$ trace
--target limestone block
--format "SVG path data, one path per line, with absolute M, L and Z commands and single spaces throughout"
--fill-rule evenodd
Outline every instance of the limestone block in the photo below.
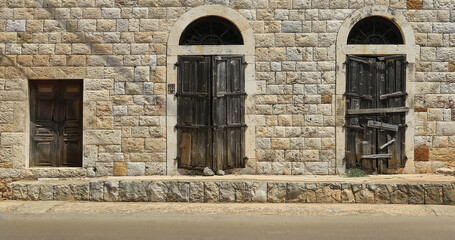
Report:
M 121 9 L 119 8 L 102 8 L 101 11 L 101 16 L 106 19 L 117 19 L 121 18 Z
M 216 182 L 208 181 L 209 182 L 205 182 L 204 185 L 205 198 L 204 202 L 219 202 L 220 197 L 220 193 L 218 185 Z
M 166 183 L 168 191 L 167 192 L 167 201 L 172 202 L 188 202 L 189 200 L 189 190 L 190 192 L 189 182 L 181 182 L 171 181 Z
M 27 186 L 27 200 L 35 200 L 33 201 L 39 200 L 40 192 L 40 185 L 34 184 L 30 184 L 28 185 Z
M 59 185 L 54 185 L 54 200 L 70 200 L 73 198 L 71 190 L 70 185 L 66 184 L 57 184 Z
M 140 202 L 147 201 L 148 197 L 146 192 L 146 188 L 142 182 L 140 181 L 120 181 L 119 184 L 119 200 L 121 201 L 134 202 Z
M 441 185 L 439 184 L 426 184 L 423 186 L 425 190 L 425 204 L 443 204 L 443 198 L 442 200 L 443 194 L 443 189 Z
M 6 25 L 6 31 L 9 32 L 25 32 L 26 30 L 26 20 L 7 20 Z
M 352 190 L 354 194 L 356 204 L 357 203 L 374 203 L 374 192 L 364 184 L 360 184 L 354 183 L 356 184 L 352 184 Z
M 24 134 L 22 133 L 18 133 L 2 132 L 1 135 L 1 145 L 5 146 L 8 145 L 23 145 L 24 143 Z
M 167 186 L 165 183 L 158 181 L 152 181 L 146 185 L 146 189 L 149 201 L 154 202 L 166 202 L 167 200 Z
M 351 184 L 347 183 L 342 183 L 341 186 L 342 190 L 341 191 L 341 202 L 344 203 L 355 203 L 355 199 L 354 195 L 352 191 Z
M 114 162 L 114 168 L 113 175 L 116 176 L 126 176 L 127 174 L 127 164 L 124 162 Z
M 383 184 L 379 184 L 375 192 L 375 203 L 383 204 L 387 204 L 391 203 L 391 199 L 389 191 L 387 185 Z
M 289 61 L 301 61 L 302 59 L 302 48 L 296 47 L 290 47 L 286 48 L 286 60 Z
M 283 21 L 281 25 L 281 31 L 284 33 L 297 33 L 302 32 L 302 22 L 300 21 Z
M 272 203 L 284 203 L 286 200 L 287 183 L 272 182 L 268 182 L 267 185 L 267 202 Z
M 145 174 L 145 163 L 143 162 L 128 162 L 127 165 L 127 175 L 130 176 L 144 176 Z
M 103 192 L 104 197 L 104 201 L 113 202 L 119 201 L 119 182 L 117 181 L 108 181 L 104 182 L 104 194 Z
M 405 184 L 388 184 L 387 187 L 390 194 L 390 202 L 393 204 L 407 204 L 408 202 L 408 190 Z
M 303 203 L 301 202 L 306 202 L 306 198 L 307 198 L 306 194 L 307 190 L 306 191 L 305 183 L 301 182 L 292 182 L 294 183 L 289 183 L 287 184 L 287 188 L 286 201 L 289 202 L 298 202 Z
M 220 193 L 219 194 L 219 201 L 222 202 L 235 202 L 236 198 L 236 192 L 231 182 L 222 181 L 224 182 L 220 182 L 218 186 L 219 186 Z
M 455 184 L 447 184 L 443 185 L 443 203 L 447 205 L 452 204 L 452 206 L 455 202 Z
M 191 181 L 189 184 L 189 202 L 200 202 L 198 203 L 204 202 L 204 183 L 202 182 L 197 182 Z
M 430 148 L 429 153 L 429 157 L 430 161 L 452 161 L 454 158 L 455 160 L 455 152 L 450 148 Z
M 424 204 L 425 202 L 425 191 L 423 187 L 423 186 L 415 184 L 410 184 L 408 187 L 409 204 Z
M 341 201 L 341 185 L 340 183 L 326 184 L 318 184 L 320 183 L 316 184 L 317 188 L 315 192 L 316 194 L 316 201 L 319 203 L 340 203 Z
M 104 186 L 103 182 L 96 180 L 94 180 L 89 183 L 90 188 L 90 201 L 103 201 L 104 199 Z M 55 188 L 54 189 L 55 191 Z
M 311 7 L 311 0 L 293 0 L 293 8 L 296 9 L 310 9 Z
M 97 177 L 104 176 L 108 176 L 112 175 L 113 171 L 113 162 L 96 162 L 95 165 L 96 171 L 96 175 Z
M 41 201 L 54 200 L 53 191 L 54 189 L 52 185 L 47 185 L 43 184 L 39 186 L 39 200 Z
M 14 183 L 12 186 L 12 199 L 15 200 L 27 200 L 27 186 L 24 184 L 18 183 Z
M 119 130 L 85 130 L 83 140 L 84 144 L 89 145 L 96 145 L 115 144 L 121 144 L 122 141 L 121 136 L 121 131 Z

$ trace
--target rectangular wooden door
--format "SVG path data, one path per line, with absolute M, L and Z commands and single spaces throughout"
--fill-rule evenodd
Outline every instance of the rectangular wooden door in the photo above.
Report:
M 52 81 L 40 81 L 30 81 L 30 115 L 31 147 L 30 152 L 31 162 L 30 166 L 75 167 L 82 167 L 82 81 L 78 80 Z
M 214 170 L 244 167 L 244 130 L 246 126 L 244 122 L 244 100 L 246 95 L 244 90 L 243 57 L 239 56 L 180 56 L 178 64 L 177 107 L 178 162 L 180 168 L 201 169 L 208 167 Z
M 405 77 L 405 56 L 399 55 L 395 56 L 368 57 L 354 56 L 348 56 L 347 61 L 346 112 L 346 156 L 348 168 L 361 168 L 371 172 L 384 173 L 392 169 L 403 167 L 406 159 L 404 150 L 405 124 L 405 114 L 408 110 L 405 105 L 406 96 Z

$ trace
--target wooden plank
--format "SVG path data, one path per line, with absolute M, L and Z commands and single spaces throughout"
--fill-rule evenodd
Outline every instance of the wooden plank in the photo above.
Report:
M 394 98 L 403 96 L 407 95 L 407 93 L 400 91 L 396 92 L 387 94 L 382 94 L 380 97 L 381 100 L 384 100 L 390 98 Z
M 386 158 L 390 158 L 392 154 L 388 153 L 386 154 L 378 154 L 362 155 L 361 158 L 364 159 L 377 159 Z
M 384 144 L 379 147 L 380 150 L 381 148 L 381 150 L 395 142 L 396 139 L 393 139 Z
M 392 131 L 398 131 L 399 126 L 397 125 L 385 123 L 377 121 L 369 120 L 367 123 L 367 127 L 382 129 Z
M 191 166 L 191 133 L 189 132 L 182 132 L 181 137 L 181 158 L 180 156 L 181 161 L 181 165 L 190 166 Z
M 347 114 L 366 114 L 385 113 L 393 113 L 408 112 L 409 110 L 409 108 L 405 107 L 397 107 L 393 108 L 382 108 L 364 109 L 347 109 Z

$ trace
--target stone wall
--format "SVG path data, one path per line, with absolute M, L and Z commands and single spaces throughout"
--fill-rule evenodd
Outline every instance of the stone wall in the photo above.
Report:
M 112 175 L 166 175 L 166 81 L 166 50 L 169 31 L 182 14 L 198 6 L 216 4 L 226 6 L 240 13 L 249 23 L 255 38 L 255 72 L 256 92 L 253 97 L 255 104 L 251 110 L 255 113 L 256 154 L 248 164 L 258 174 L 336 174 L 335 147 L 335 129 L 336 37 L 342 22 L 355 10 L 374 5 L 384 5 L 406 18 L 414 30 L 416 42 L 415 90 L 411 108 L 415 109 L 415 161 L 410 162 L 418 172 L 434 172 L 438 167 L 454 166 L 455 128 L 453 108 L 455 95 L 455 4 L 452 0 L 220 0 L 9 0 L 0 2 L 0 171 L 2 176 L 10 176 L 27 171 L 29 163 L 29 99 L 28 80 L 45 79 L 84 79 L 83 128 L 83 168 L 78 170 L 88 177 Z M 60 171 L 54 177 L 75 177 L 68 172 Z M 39 169 L 34 172 L 39 175 L 55 170 Z
M 257 202 L 280 203 L 357 203 L 380 204 L 428 204 L 455 205 L 455 186 L 454 182 L 428 183 L 372 183 L 367 180 L 363 183 L 359 183 L 347 181 L 337 182 L 301 182 L 293 180 L 284 181 L 262 181 L 246 180 L 242 181 L 210 180 L 183 180 L 179 181 L 165 180 L 94 180 L 90 181 L 38 181 L 30 182 L 22 181 L 11 184 L 12 190 L 11 200 L 38 200 L 42 201 L 59 200 L 97 201 L 120 202 L 235 202 L 246 203 Z

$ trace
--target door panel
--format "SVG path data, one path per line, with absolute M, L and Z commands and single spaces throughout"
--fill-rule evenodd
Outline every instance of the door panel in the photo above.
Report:
M 31 166 L 50 166 L 59 167 L 63 166 L 78 167 L 82 166 L 82 81 L 69 80 L 67 81 L 30 81 L 31 97 L 30 105 L 31 133 Z
M 202 169 L 206 167 L 216 170 L 243 166 L 244 116 L 244 107 L 243 58 L 230 56 L 179 56 L 177 100 L 178 115 L 177 119 L 178 139 L 178 150 L 179 168 Z
M 187 57 L 179 57 L 178 80 L 177 95 L 178 99 L 177 103 L 178 113 L 177 121 L 178 137 L 178 149 L 179 167 L 200 169 L 209 165 L 211 136 L 210 121 L 210 98 L 209 94 L 210 62 L 210 57 L 198 56 L 191 56 Z
M 347 56 L 347 80 L 346 105 L 347 109 L 346 122 L 347 131 L 346 150 L 347 167 L 352 168 L 359 167 L 371 172 L 386 172 L 390 169 L 398 168 L 404 165 L 405 158 L 404 149 L 404 141 L 405 127 L 404 123 L 406 110 L 405 105 L 405 56 L 369 57 Z M 350 109 L 371 109 L 368 113 L 349 110 Z
M 212 110 L 216 113 L 214 116 L 213 123 L 215 127 L 214 134 L 214 153 L 214 161 L 217 165 L 217 169 L 239 168 L 244 166 L 244 146 L 243 148 L 244 136 L 244 107 L 243 103 L 245 95 L 243 81 L 239 80 L 244 78 L 243 67 L 243 57 L 222 57 L 214 57 L 213 62 L 215 83 L 213 95 L 214 109 Z

